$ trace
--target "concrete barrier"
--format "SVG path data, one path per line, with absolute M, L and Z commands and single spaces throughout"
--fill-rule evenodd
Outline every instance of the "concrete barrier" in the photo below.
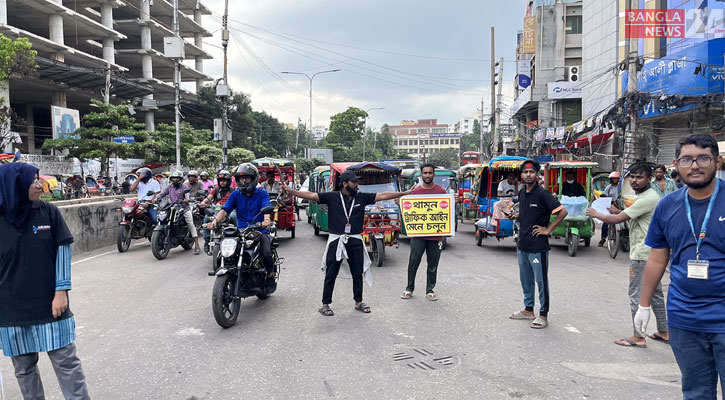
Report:
M 74 242 L 71 247 L 74 254 L 81 252 L 88 252 L 106 246 L 115 244 L 118 227 L 123 214 L 115 211 L 122 204 L 118 201 L 112 200 L 90 199 L 78 204 L 60 205 L 66 202 L 56 202 L 62 215 L 74 238 Z M 79 200 L 72 200 L 73 204 Z

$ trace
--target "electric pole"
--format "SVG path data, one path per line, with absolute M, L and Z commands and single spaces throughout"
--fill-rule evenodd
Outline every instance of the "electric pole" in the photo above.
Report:
M 499 70 L 498 75 L 499 79 L 497 100 L 496 107 L 495 112 L 496 110 L 496 124 L 495 131 L 497 134 L 497 136 L 500 136 L 500 132 L 502 107 L 502 97 L 503 77 L 504 59 L 502 56 L 499 63 Z M 496 146 L 498 146 L 498 139 L 496 142 Z
M 227 55 L 227 50 L 229 38 L 228 23 L 228 0 L 225 0 L 225 5 L 222 23 L 223 23 L 222 35 L 223 57 L 223 83 L 224 87 L 222 101 L 223 114 L 222 117 L 222 140 L 223 152 L 222 167 L 227 169 L 228 160 L 227 156 L 228 148 L 228 143 L 227 130 L 229 129 L 228 116 L 228 100 L 229 94 L 227 66 L 228 62 Z
M 496 123 L 496 115 L 495 111 L 496 101 L 496 92 L 495 90 L 497 82 L 495 69 L 497 65 L 495 61 L 495 28 L 491 26 L 491 83 L 490 87 L 491 93 L 491 107 L 490 126 L 492 143 L 491 150 L 491 157 L 495 156 L 497 151 L 496 144 L 497 144 L 495 127 Z
M 631 121 L 624 136 L 623 169 L 627 168 L 633 164 L 642 157 L 643 150 L 637 132 L 637 110 L 633 108 L 630 114 Z M 630 38 L 626 41 L 625 48 L 625 53 L 628 66 L 628 81 L 626 94 L 637 92 L 638 49 L 638 39 L 630 31 Z M 633 9 L 637 8 L 634 0 L 627 0 L 627 9 Z M 632 107 L 628 103 L 627 108 Z
M 175 125 L 176 147 L 176 169 L 181 171 L 181 154 L 180 131 L 180 60 L 177 58 L 174 59 L 174 76 L 175 98 Z M 173 0 L 173 18 L 174 38 L 180 38 L 179 31 L 178 4 L 178 0 Z

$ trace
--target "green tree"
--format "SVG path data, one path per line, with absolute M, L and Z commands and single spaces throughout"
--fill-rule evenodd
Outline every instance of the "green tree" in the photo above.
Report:
M 325 161 L 319 158 L 311 158 L 313 159 L 305 158 L 300 158 L 295 160 L 295 164 L 297 171 L 309 175 L 316 167 L 321 165 L 325 165 Z
M 251 149 L 255 155 L 259 158 L 266 157 L 279 158 L 280 156 L 275 149 L 276 148 L 271 147 L 266 141 L 261 144 L 257 144 L 253 145 Z
M 396 151 L 394 147 L 394 139 L 392 135 L 389 130 L 389 126 L 385 123 L 381 128 L 380 132 L 377 136 L 377 143 L 376 148 L 380 149 L 383 158 L 389 158 L 395 155 Z
M 473 131 L 472 133 L 480 136 L 481 132 L 481 126 L 478 120 L 479 119 L 474 119 L 472 131 Z
M 144 124 L 137 122 L 135 118 L 128 114 L 128 107 L 124 105 L 105 104 L 92 98 L 91 102 L 100 110 L 96 112 L 90 112 L 82 117 L 83 126 L 77 129 L 74 134 L 75 138 L 53 139 L 46 139 L 43 145 L 43 149 L 68 150 L 68 157 L 74 157 L 84 162 L 90 159 L 100 159 L 102 166 L 102 173 L 107 175 L 109 159 L 114 155 L 120 158 L 128 158 L 138 154 L 142 154 L 146 146 L 146 142 L 149 133 L 143 130 Z M 121 136 L 133 136 L 136 143 L 115 143 L 112 138 Z
M 409 159 L 412 157 L 407 152 L 403 150 L 400 150 L 393 155 L 392 158 L 397 159 Z
M 32 46 L 28 39 L 23 37 L 13 40 L 1 34 L 0 35 L 0 91 L 5 91 L 7 88 L 7 79 L 12 76 L 25 77 L 32 76 L 35 72 L 36 68 L 35 59 L 38 51 L 32 50 Z M 0 99 L 0 128 L 7 128 L 12 120 L 18 119 L 3 95 Z M 0 142 L 4 142 L 4 138 L 0 135 Z
M 478 151 L 480 144 L 480 135 L 472 133 L 470 134 L 465 134 L 461 136 L 461 152 L 470 151 Z
M 150 133 L 153 142 L 147 147 L 146 158 L 146 162 L 158 162 L 171 164 L 176 162 L 176 143 L 175 126 L 171 124 L 157 124 L 155 131 Z M 213 142 L 215 146 L 220 146 L 219 142 L 213 141 L 213 131 L 206 129 L 196 129 L 190 124 L 185 122 L 180 125 L 181 159 L 181 165 L 189 165 L 188 160 L 188 154 L 189 149 L 195 146 L 208 145 Z
M 229 150 L 227 155 L 229 167 L 231 168 L 243 163 L 250 162 L 256 158 L 254 152 L 243 148 L 235 148 Z
M 458 152 L 454 149 L 450 148 L 446 148 L 433 152 L 428 158 L 428 162 L 429 162 L 437 166 L 441 166 L 448 169 L 452 168 L 456 168 L 458 164 Z
M 248 148 L 252 142 L 248 137 L 253 137 L 255 121 L 249 97 L 242 93 L 236 93 L 232 90 L 232 95 L 229 99 L 228 104 L 228 118 L 233 131 L 232 140 L 228 147 L 241 147 Z M 223 110 L 222 102 L 216 96 L 215 86 L 208 85 L 201 88 L 198 95 L 200 100 L 199 104 L 200 112 L 188 114 L 187 119 L 196 129 L 212 129 L 213 118 L 222 118 Z
M 199 145 L 197 146 L 193 146 L 188 149 L 186 156 L 191 166 L 197 169 L 217 170 L 222 161 L 223 155 L 222 150 L 216 147 L 205 145 Z
M 336 114 L 331 117 L 330 132 L 325 139 L 325 145 L 335 143 L 348 145 L 358 140 L 363 136 L 365 125 L 365 119 L 368 115 L 365 111 L 355 107 L 349 107 L 346 111 Z
M 254 122 L 254 127 L 256 142 L 259 143 L 260 137 L 262 142 L 265 146 L 270 147 L 275 151 L 277 157 L 283 154 L 287 154 L 289 150 L 293 147 L 294 141 L 294 131 L 288 129 L 274 117 L 264 112 L 257 112 L 253 112 Z M 255 154 L 260 154 L 255 151 Z

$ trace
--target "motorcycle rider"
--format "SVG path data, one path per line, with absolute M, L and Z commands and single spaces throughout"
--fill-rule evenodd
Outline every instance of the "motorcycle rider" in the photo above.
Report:
M 152 178 L 152 171 L 148 168 L 140 168 L 137 172 L 139 178 L 131 185 L 130 190 L 132 192 L 138 190 L 138 202 L 152 200 L 157 193 L 161 192 L 161 186 L 158 181 Z M 147 208 L 150 217 L 155 225 L 157 222 L 157 209 L 152 204 Z M 146 194 L 150 191 L 154 191 L 154 195 L 149 196 Z
M 192 237 L 195 242 L 195 255 L 199 255 L 201 251 L 199 245 L 198 236 L 192 213 L 189 204 L 189 195 L 183 192 L 189 187 L 183 183 L 183 175 L 181 171 L 176 170 L 171 173 L 169 178 L 170 184 L 156 197 L 151 201 L 160 200 L 169 195 L 171 202 L 177 202 L 182 199 L 182 207 L 184 210 L 184 217 L 186 221 Z
M 220 170 L 217 174 L 217 179 L 218 185 L 216 188 L 212 187 L 210 194 L 198 205 L 201 207 L 205 207 L 209 204 L 224 206 L 232 193 L 231 182 L 231 175 L 229 171 L 225 170 Z M 210 230 L 205 227 L 203 231 L 204 239 L 204 251 L 209 255 L 209 250 Z M 232 211 L 229 216 L 231 224 L 235 225 L 237 224 L 236 211 Z M 214 218 L 205 214 L 204 223 L 207 224 Z
M 613 203 L 617 200 L 619 192 L 619 183 L 621 176 L 620 172 L 614 171 L 609 174 L 610 184 L 606 186 L 602 194 L 602 197 L 607 197 L 611 198 Z M 601 234 L 601 238 L 598 244 L 598 247 L 603 247 L 604 243 L 605 243 L 608 236 L 608 224 L 604 223 L 602 227 Z
M 187 174 L 187 180 L 186 184 L 190 190 L 190 195 L 195 196 L 198 191 L 202 190 L 206 190 L 203 184 L 198 179 L 199 173 L 195 170 L 190 170 Z
M 209 190 L 214 186 L 214 182 L 213 181 L 209 179 L 209 175 L 206 171 L 202 171 L 199 176 L 202 184 L 203 185 L 205 190 Z
M 260 243 L 261 257 L 267 272 L 267 292 L 272 294 L 276 289 L 276 283 L 274 278 L 275 266 L 271 251 L 271 240 L 266 229 L 271 223 L 271 214 L 258 215 L 263 208 L 271 205 L 268 192 L 261 188 L 257 188 L 259 177 L 259 170 L 250 163 L 243 163 L 236 168 L 235 178 L 238 188 L 231 193 L 223 208 L 207 226 L 208 229 L 212 229 L 230 213 L 235 209 L 237 214 L 237 228 L 242 229 L 260 222 L 263 228 Z

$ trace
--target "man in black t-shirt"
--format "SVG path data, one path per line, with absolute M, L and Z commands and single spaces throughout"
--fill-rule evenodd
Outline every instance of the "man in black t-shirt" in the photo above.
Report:
M 282 192 L 328 206 L 328 220 L 329 236 L 324 261 L 326 267 L 322 302 L 323 306 L 318 311 L 325 316 L 335 315 L 330 307 L 335 283 L 343 258 L 347 259 L 353 281 L 353 291 L 355 303 L 355 310 L 370 314 L 371 308 L 362 302 L 363 282 L 363 272 L 368 268 L 370 263 L 361 234 L 363 230 L 363 224 L 366 205 L 373 204 L 379 201 L 395 199 L 412 193 L 414 187 L 406 192 L 367 193 L 358 192 L 358 178 L 353 171 L 343 171 L 339 178 L 343 188 L 339 191 L 320 193 L 295 190 L 285 185 L 281 185 Z
M 566 180 L 562 184 L 562 195 L 572 197 L 586 196 L 586 192 L 584 188 L 580 183 L 576 181 L 575 177 L 576 175 L 574 171 L 570 170 L 565 173 Z
M 545 328 L 548 324 L 547 316 L 549 311 L 548 256 L 549 247 L 548 236 L 566 218 L 567 212 L 553 195 L 537 184 L 537 178 L 540 165 L 532 160 L 526 160 L 521 167 L 521 175 L 526 189 L 519 192 L 519 213 L 520 231 L 517 249 L 521 283 L 524 295 L 524 309 L 509 316 L 510 319 L 534 320 L 530 326 L 535 329 Z M 534 315 L 535 295 L 535 285 L 538 285 L 540 309 L 538 318 Z M 551 214 L 557 215 L 554 221 L 549 225 Z

